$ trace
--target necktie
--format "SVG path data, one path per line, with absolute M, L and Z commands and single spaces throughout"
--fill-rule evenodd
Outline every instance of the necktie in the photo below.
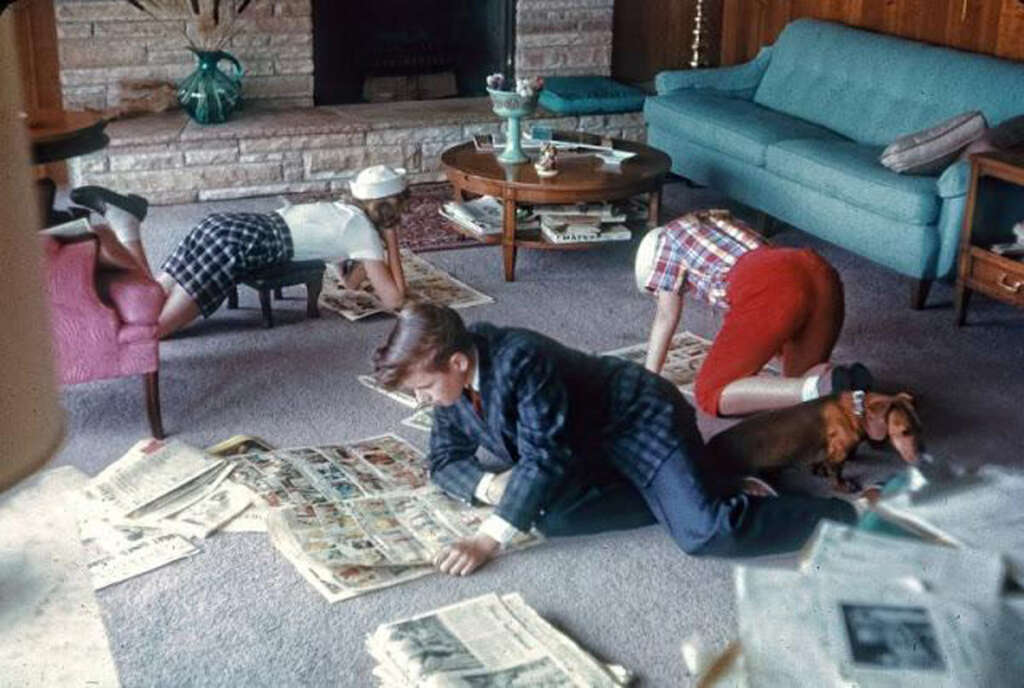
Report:
M 481 397 L 478 392 L 470 387 L 466 387 L 465 393 L 477 415 L 481 418 L 483 418 Z

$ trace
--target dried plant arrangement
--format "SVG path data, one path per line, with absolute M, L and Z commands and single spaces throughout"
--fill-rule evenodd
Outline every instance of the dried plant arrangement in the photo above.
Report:
M 198 51 L 214 51 L 222 49 L 245 26 L 238 21 L 250 6 L 259 4 L 260 0 L 124 0 L 156 20 L 184 20 L 194 27 L 193 32 L 185 31 L 184 35 L 191 48 Z

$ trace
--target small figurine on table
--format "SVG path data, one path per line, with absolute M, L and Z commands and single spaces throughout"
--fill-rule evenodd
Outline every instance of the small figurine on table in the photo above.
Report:
M 539 177 L 552 177 L 558 174 L 557 163 L 557 148 L 551 143 L 544 143 L 540 150 L 540 156 L 538 160 L 534 165 Z

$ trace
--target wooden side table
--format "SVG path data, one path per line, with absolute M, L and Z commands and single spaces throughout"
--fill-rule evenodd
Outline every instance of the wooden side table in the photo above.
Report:
M 977 202 L 979 181 L 984 176 L 994 177 L 1024 187 L 1024 151 L 1016 150 L 976 154 L 971 156 L 972 171 L 960 241 L 959 263 L 955 297 L 955 314 L 957 326 L 962 326 L 965 321 L 968 302 L 973 291 L 978 291 L 990 297 L 1018 307 L 1024 307 L 1024 263 L 996 254 L 984 247 L 972 244 L 971 239 Z

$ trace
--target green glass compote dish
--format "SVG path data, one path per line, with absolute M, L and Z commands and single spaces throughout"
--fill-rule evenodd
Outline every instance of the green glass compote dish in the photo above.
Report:
M 528 162 L 529 158 L 523 152 L 521 148 L 521 130 L 520 119 L 535 113 L 539 96 L 539 91 L 533 93 L 529 96 L 523 96 L 514 91 L 505 91 L 488 88 L 492 103 L 494 113 L 507 120 L 507 138 L 505 148 L 497 157 L 498 161 L 505 164 L 518 164 Z

